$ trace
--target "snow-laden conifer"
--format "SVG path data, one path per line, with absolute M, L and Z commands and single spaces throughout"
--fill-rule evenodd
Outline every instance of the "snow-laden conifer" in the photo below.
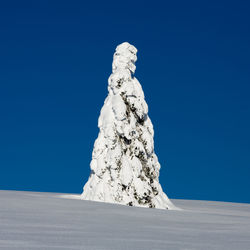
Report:
M 85 185 L 81 198 L 87 200 L 99 201 L 122 204 L 133 206 L 138 206 L 158 208 L 173 209 L 174 206 L 163 191 L 159 182 L 159 175 L 160 165 L 154 150 L 154 132 L 152 124 L 148 114 L 148 107 L 144 99 L 144 94 L 141 86 L 139 82 L 133 75 L 136 68 L 135 63 L 137 59 L 137 49 L 126 42 L 121 44 L 117 47 L 113 57 L 112 73 L 108 80 L 108 95 L 101 110 L 100 116 L 98 122 L 98 126 L 100 130 L 98 137 L 95 142 L 92 156 L 90 177 Z

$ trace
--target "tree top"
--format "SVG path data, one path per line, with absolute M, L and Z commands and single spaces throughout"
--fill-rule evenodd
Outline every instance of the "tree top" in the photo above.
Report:
M 113 62 L 112 67 L 113 73 L 118 72 L 116 71 L 127 70 L 127 69 L 132 73 L 134 73 L 136 68 L 135 63 L 137 59 L 136 52 L 137 54 L 137 49 L 132 45 L 127 42 L 124 42 L 116 47 L 116 50 L 113 57 Z

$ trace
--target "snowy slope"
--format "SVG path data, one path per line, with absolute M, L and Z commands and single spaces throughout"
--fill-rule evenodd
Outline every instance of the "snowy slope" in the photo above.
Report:
M 180 211 L 151 209 L 124 206 L 97 202 L 61 198 L 61 194 L 8 191 L 0 191 L 0 249 L 85 249 L 99 250 L 104 249 L 112 250 L 127 249 L 133 250 L 160 249 L 250 249 L 250 204 L 243 204 L 216 202 L 179 200 L 174 200 L 175 204 L 184 210 Z

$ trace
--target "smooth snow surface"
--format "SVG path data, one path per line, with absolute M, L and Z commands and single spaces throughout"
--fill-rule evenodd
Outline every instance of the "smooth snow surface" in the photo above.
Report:
M 159 175 L 160 165 L 157 157 L 154 151 L 154 132 L 152 123 L 148 115 L 148 107 L 144 99 L 144 94 L 141 86 L 138 80 L 133 76 L 136 68 L 135 63 L 137 59 L 137 48 L 126 42 L 118 46 L 114 54 L 112 68 L 112 73 L 108 81 L 108 95 L 101 110 L 100 116 L 98 122 L 98 126 L 100 130 L 98 137 L 95 142 L 92 156 L 91 167 L 91 173 L 88 181 L 85 185 L 81 199 L 115 203 L 133 206 L 151 207 L 165 209 L 176 209 L 163 191 L 159 182 Z
M 174 201 L 183 211 L 138 208 L 98 202 L 69 199 L 62 199 L 60 194 L 8 191 L 0 191 L 0 250 L 28 250 L 39 249 L 54 250 L 71 249 L 94 250 L 175 250 L 193 250 L 197 249 L 204 250 L 222 250 L 250 250 L 250 204 L 179 200 Z M 73 196 L 66 195 L 70 198 L 78 198 L 77 194 Z

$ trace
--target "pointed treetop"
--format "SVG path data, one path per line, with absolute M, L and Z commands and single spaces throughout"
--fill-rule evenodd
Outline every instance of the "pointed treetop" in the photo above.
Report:
M 113 57 L 113 62 L 112 67 L 113 73 L 118 72 L 116 71 L 127 70 L 127 69 L 132 73 L 134 73 L 136 68 L 135 63 L 137 59 L 136 52 L 137 54 L 137 49 L 132 45 L 127 42 L 125 42 L 117 46 L 116 50 Z

